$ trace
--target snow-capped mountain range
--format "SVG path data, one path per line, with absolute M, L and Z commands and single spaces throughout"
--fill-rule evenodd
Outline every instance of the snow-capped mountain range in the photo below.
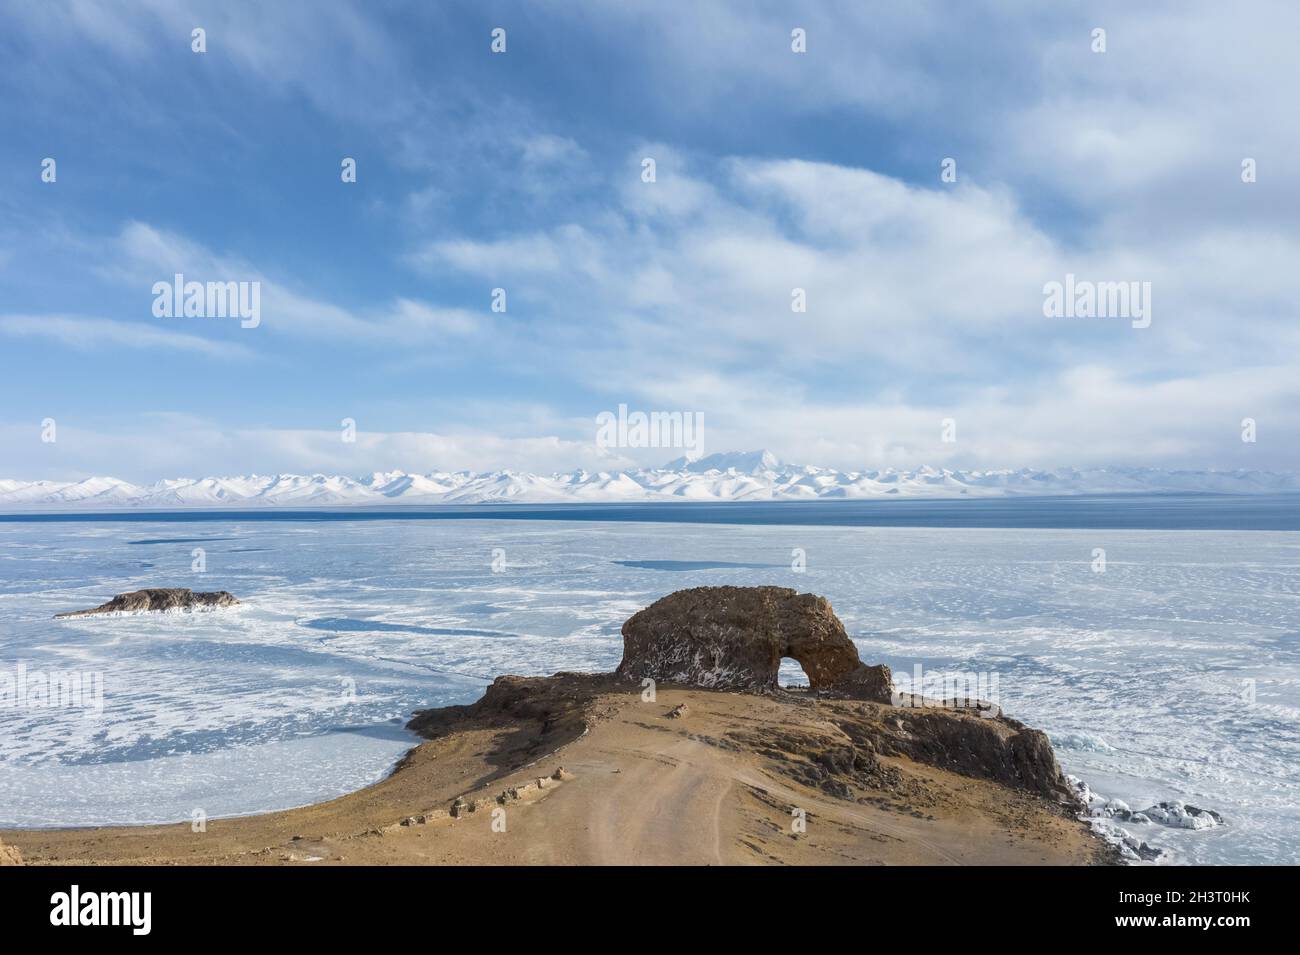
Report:
M 0 510 L 164 509 L 194 507 L 293 507 L 507 503 L 795 501 L 923 497 L 1054 495 L 1160 492 L 1261 493 L 1300 492 L 1300 475 L 1254 471 L 1213 471 L 1134 468 L 979 470 L 938 469 L 841 471 L 830 468 L 783 463 L 768 451 L 718 453 L 694 461 L 682 457 L 662 467 L 592 473 L 584 470 L 546 475 L 512 471 L 411 474 L 401 471 L 379 472 L 356 478 L 320 474 L 166 479 L 144 487 L 105 476 L 73 482 L 0 480 Z

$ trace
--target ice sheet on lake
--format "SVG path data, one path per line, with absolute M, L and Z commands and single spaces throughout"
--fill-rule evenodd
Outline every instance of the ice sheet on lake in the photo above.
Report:
M 474 700 L 495 674 L 610 669 L 621 656 L 620 624 L 635 611 L 674 589 L 707 584 L 779 584 L 827 595 L 867 659 L 904 672 L 995 673 L 1003 710 L 1050 733 L 1064 768 L 1129 806 L 1152 807 L 1164 802 L 1213 807 L 1231 824 L 1199 831 L 1155 824 L 1141 837 L 1173 862 L 1300 863 L 1300 540 L 1295 533 L 1069 531 L 616 524 L 476 520 L 446 522 L 42 524 L 0 525 L 0 670 L 101 672 L 104 679 L 104 712 L 0 707 L 0 826 L 185 819 L 199 805 L 212 816 L 272 809 L 332 796 L 381 777 L 409 742 L 396 729 L 414 708 Z M 230 590 L 244 603 L 216 614 L 53 621 L 52 616 L 144 585 Z M 194 546 L 206 550 L 208 573 L 190 572 Z M 791 570 L 792 549 L 806 551 L 806 573 Z M 1106 549 L 1106 572 L 1093 573 L 1093 548 Z M 798 669 L 786 663 L 782 682 L 801 682 Z

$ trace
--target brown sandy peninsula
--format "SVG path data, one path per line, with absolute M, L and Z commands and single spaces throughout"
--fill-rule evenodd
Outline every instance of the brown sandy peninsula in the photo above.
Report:
M 422 711 L 410 725 L 429 740 L 410 751 L 387 779 L 360 791 L 317 805 L 257 816 L 210 820 L 202 833 L 185 824 L 64 830 L 8 830 L 0 838 L 28 864 L 203 864 L 232 865 L 503 864 L 1093 864 L 1113 861 L 1113 854 L 1084 824 L 1043 734 L 985 710 L 891 705 L 860 662 L 825 600 L 775 588 L 701 588 L 665 598 L 624 625 L 626 655 L 618 673 L 499 678 L 474 705 Z M 775 687 L 775 669 L 783 656 L 801 657 L 814 688 L 793 692 Z

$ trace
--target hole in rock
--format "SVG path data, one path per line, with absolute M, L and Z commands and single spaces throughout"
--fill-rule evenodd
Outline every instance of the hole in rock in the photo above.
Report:
M 782 687 L 799 687 L 806 688 L 810 686 L 810 681 L 798 661 L 792 658 L 786 657 L 781 659 L 778 674 L 778 684 Z

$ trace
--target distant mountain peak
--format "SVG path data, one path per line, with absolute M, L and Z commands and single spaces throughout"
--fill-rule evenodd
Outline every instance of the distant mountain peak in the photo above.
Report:
M 567 473 L 543 475 L 510 470 L 438 472 L 419 475 L 399 470 L 379 471 L 358 477 L 288 474 L 166 479 L 144 487 L 107 477 L 89 477 L 74 481 L 24 481 L 0 479 L 0 511 L 49 510 L 168 509 L 190 507 L 316 507 L 362 505 L 601 502 L 866 500 L 911 497 L 939 498 L 1122 493 L 1212 493 L 1235 494 L 1300 492 L 1300 474 L 1241 470 L 1228 471 L 1118 467 L 968 470 L 928 467 L 855 471 L 785 464 L 767 450 L 716 453 L 696 459 L 680 458 L 663 467 L 591 472 L 581 468 Z
M 726 472 L 733 469 L 737 472 L 751 474 L 767 470 L 773 470 L 782 466 L 781 460 L 773 453 L 765 449 L 745 452 L 719 452 L 695 459 L 685 456 L 678 458 L 664 466 L 664 470 L 688 471 L 692 473 L 706 473 L 710 471 Z

